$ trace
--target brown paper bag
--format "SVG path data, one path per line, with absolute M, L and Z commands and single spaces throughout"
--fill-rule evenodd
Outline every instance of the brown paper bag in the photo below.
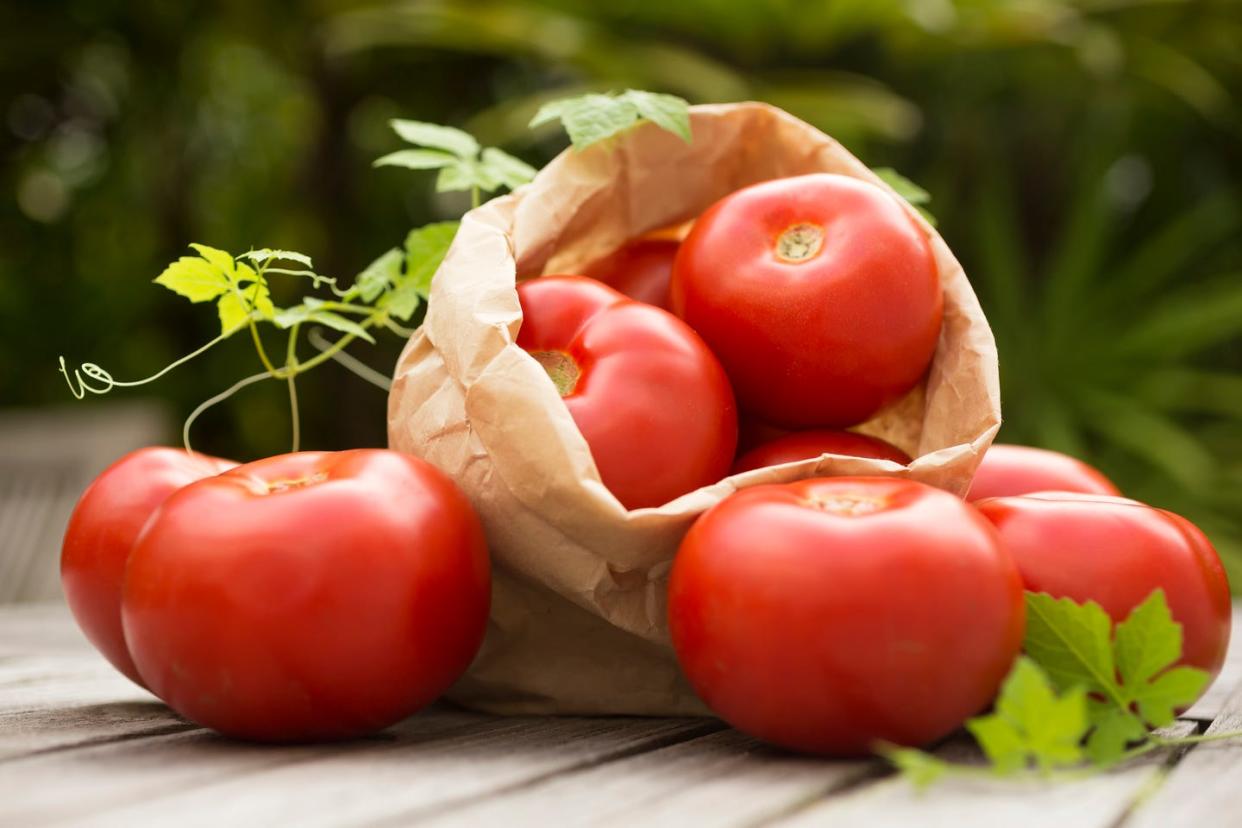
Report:
M 828 136 L 774 107 L 750 103 L 692 108 L 693 144 L 648 124 L 628 131 L 610 148 L 565 151 L 522 189 L 467 213 L 450 252 L 433 280 L 427 317 L 400 357 L 389 402 L 389 438 L 391 447 L 424 458 L 449 474 L 463 488 L 481 515 L 490 542 L 494 579 L 491 621 L 483 651 L 449 696 L 469 706 L 505 713 L 674 715 L 707 712 L 680 676 L 668 642 L 665 608 L 666 579 L 679 541 L 697 515 L 740 487 L 812 476 L 874 474 L 909 477 L 962 495 L 1000 422 L 997 360 L 993 337 L 962 269 L 938 234 L 918 218 L 931 237 L 945 296 L 944 325 L 936 355 L 924 385 L 862 427 L 917 458 L 906 468 L 887 461 L 836 458 L 752 471 L 685 495 L 659 508 L 626 512 L 601 483 L 589 449 L 543 369 L 514 343 L 522 320 L 514 277 L 572 271 L 643 233 L 690 219 L 727 193 L 762 180 L 820 171 L 842 173 L 883 185 L 864 165 Z

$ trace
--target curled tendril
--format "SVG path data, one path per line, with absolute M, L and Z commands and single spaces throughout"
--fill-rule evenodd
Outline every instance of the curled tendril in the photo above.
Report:
M 79 368 L 74 369 L 71 376 L 63 356 L 59 358 L 59 370 L 64 376 L 72 394 L 79 400 L 83 399 L 87 393 L 99 395 L 105 394 L 118 384 L 106 370 L 94 363 L 83 363 Z M 102 383 L 103 387 L 91 387 L 83 377 L 83 373 L 88 378 Z

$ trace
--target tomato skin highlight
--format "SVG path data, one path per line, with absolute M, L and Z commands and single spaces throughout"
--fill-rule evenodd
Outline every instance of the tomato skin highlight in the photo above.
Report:
M 443 693 L 467 668 L 483 638 L 490 600 L 490 570 L 482 526 L 466 498 L 446 476 L 423 461 L 396 452 L 362 449 L 334 453 L 306 452 L 267 458 L 182 488 L 162 505 L 135 543 L 126 574 L 122 604 L 125 636 L 139 671 L 149 687 L 182 716 L 233 737 L 274 742 L 344 739 L 379 730 L 417 711 Z
M 1026 589 L 1082 602 L 1095 600 L 1114 621 L 1122 621 L 1157 588 L 1163 589 L 1173 618 L 1183 625 L 1183 655 L 1179 663 L 1208 671 L 1214 678 L 1223 664 L 1231 632 L 1231 597 L 1226 573 L 1213 547 L 1200 530 L 1183 517 L 1125 498 L 1077 493 L 1045 492 L 1022 496 L 987 499 L 975 505 L 998 528 L 1002 541 L 1020 568 Z
M 843 756 L 866 754 L 881 740 L 919 746 L 947 734 L 990 702 L 1020 649 L 1025 619 L 1021 579 L 990 525 L 970 505 L 948 493 L 905 479 L 840 477 L 745 488 L 704 513 L 687 534 L 674 561 L 669 587 L 669 620 L 673 646 L 684 673 L 705 703 L 732 726 L 772 743 L 804 752 Z
M 1045 449 L 1009 444 L 993 444 L 986 452 L 973 480 L 966 499 L 973 502 L 993 497 L 1017 496 L 1042 491 L 1061 491 L 1118 496 L 1122 493 L 1102 472 L 1069 455 Z
M 545 276 L 522 283 L 517 289 L 524 316 L 516 344 L 533 354 L 553 376 L 572 417 L 588 443 L 603 483 L 627 509 L 658 506 L 727 475 L 737 443 L 736 407 L 728 380 L 718 361 L 698 336 L 671 313 L 630 299 L 603 284 L 583 276 Z M 567 389 L 559 387 L 565 370 L 549 368 L 550 363 L 568 358 L 575 380 Z
M 148 447 L 126 454 L 101 473 L 84 492 L 70 517 L 63 540 L 60 567 L 62 586 L 67 603 L 85 636 L 113 666 L 136 683 L 145 687 L 126 645 L 121 623 L 121 595 L 125 567 L 136 537 L 159 505 L 172 493 L 194 481 L 220 473 L 238 464 L 231 461 L 167 447 Z
M 903 451 L 881 439 L 853 432 L 833 430 L 812 430 L 788 434 L 762 444 L 741 455 L 734 464 L 731 475 L 759 468 L 821 457 L 824 453 L 887 460 L 906 465 L 912 459 Z
M 583 275 L 602 281 L 630 298 L 668 310 L 669 306 L 668 296 L 673 262 L 680 245 L 676 239 L 642 237 L 629 242 L 611 254 L 593 262 L 584 269 Z
M 925 374 L 936 349 L 943 312 L 943 298 L 936 264 L 927 236 L 891 194 L 861 179 L 823 173 L 768 181 L 736 191 L 710 207 L 695 223 L 675 259 L 670 294 L 673 310 L 703 337 L 727 370 L 741 409 L 772 425 L 790 428 L 845 427 L 862 422 L 913 388 Z

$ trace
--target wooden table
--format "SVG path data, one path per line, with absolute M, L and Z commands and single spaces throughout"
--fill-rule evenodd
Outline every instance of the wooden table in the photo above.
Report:
M 1022 826 L 1242 826 L 1242 743 L 1203 743 L 1171 755 L 1150 755 L 1107 774 L 1067 783 L 949 781 L 920 796 L 877 760 L 832 761 L 793 756 L 764 746 L 714 721 L 702 719 L 571 718 L 500 718 L 438 705 L 370 739 L 329 746 L 270 747 L 232 742 L 184 721 L 116 673 L 84 643 L 63 606 L 44 604 L 0 608 L 0 825 L 355 825 L 360 824 L 489 826 L 667 825 Z M 1242 646 L 1235 646 L 1221 680 L 1174 728 L 1185 733 L 1242 728 Z M 969 757 L 974 749 L 960 736 L 937 747 L 942 756 Z

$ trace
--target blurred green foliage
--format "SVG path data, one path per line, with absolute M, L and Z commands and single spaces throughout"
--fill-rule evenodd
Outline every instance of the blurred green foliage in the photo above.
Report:
M 1192 516 L 1230 556 L 1235 585 L 1242 582 L 1242 288 L 1242 8 L 1226 0 L 840 0 L 829 2 L 462 0 L 289 4 L 83 0 L 6 5 L 0 12 L 0 191 L 0 381 L 5 405 L 62 402 L 69 397 L 55 366 L 56 354 L 99 362 L 120 378 L 142 377 L 211 337 L 214 320 L 148 284 L 192 240 L 230 249 L 267 245 L 308 252 L 322 271 L 347 278 L 421 222 L 453 216 L 466 205 L 459 194 L 434 194 L 430 178 L 368 167 L 372 158 L 397 148 L 385 121 L 398 116 L 456 124 L 539 165 L 564 143 L 556 130 L 526 130 L 539 104 L 569 94 L 632 87 L 677 93 L 694 101 L 767 100 L 827 130 L 873 166 L 893 166 L 930 190 L 941 231 L 964 263 L 990 316 L 1001 352 L 1006 421 L 1001 439 L 1061 448 L 1098 464 L 1131 494 Z M 308 444 L 329 448 L 383 443 L 384 396 L 333 365 L 307 377 L 302 392 Z M 258 386 L 203 421 L 201 446 L 243 459 L 283 449 L 289 432 L 283 389 Z M 180 414 L 254 368 L 245 342 L 233 342 L 170 376 L 153 392 L 173 400 Z M 358 354 L 383 371 L 394 362 L 399 342 Z

